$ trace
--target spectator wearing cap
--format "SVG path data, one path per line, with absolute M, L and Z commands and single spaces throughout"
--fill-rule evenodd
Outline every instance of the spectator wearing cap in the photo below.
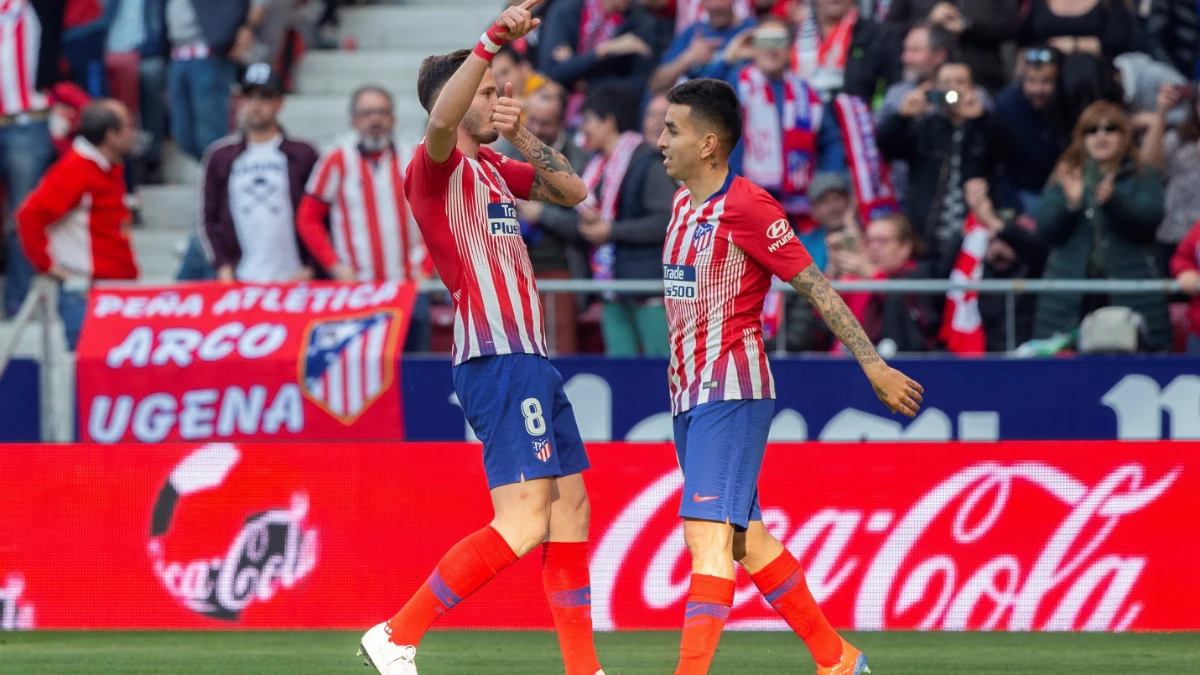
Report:
M 573 122 L 583 101 L 585 88 L 612 84 L 624 85 L 638 91 L 644 90 L 657 60 L 658 20 L 632 0 L 556 0 L 548 10 L 541 28 L 539 67 L 547 76 L 563 85 L 571 95 L 568 108 L 568 122 Z
M 202 164 L 200 237 L 218 279 L 225 282 L 240 281 L 262 283 L 277 283 L 312 279 L 317 264 L 299 239 L 295 218 L 307 182 L 319 155 L 312 145 L 287 136 L 279 125 L 277 117 L 284 101 L 281 77 L 265 63 L 255 63 L 248 68 L 242 83 L 242 109 L 243 130 L 216 143 L 207 150 Z
M 7 206 L 0 216 L 4 217 L 25 199 L 54 160 L 54 147 L 50 131 L 50 88 L 61 79 L 59 70 L 63 9 L 63 0 L 11 0 L 0 17 L 0 31 L 7 39 L 0 39 L 0 118 L 0 187 L 7 196 Z M 18 311 L 29 289 L 34 273 L 29 261 L 23 255 L 15 228 L 8 228 L 4 238 L 3 255 L 5 266 L 3 308 L 10 316 Z
M 129 112 L 121 103 L 108 99 L 91 102 L 80 114 L 79 132 L 70 151 L 57 162 L 28 196 L 17 212 L 17 228 L 22 246 L 34 269 L 61 282 L 59 305 L 69 348 L 75 350 L 86 309 L 88 290 L 95 280 L 136 280 L 138 273 L 130 240 L 131 214 L 125 203 L 126 192 L 123 159 L 131 147 L 136 131 Z
M 811 217 L 806 227 L 797 229 L 797 236 L 813 258 L 814 263 L 822 270 L 826 268 L 828 260 L 826 241 L 828 233 L 840 230 L 845 224 L 846 219 L 855 217 L 852 202 L 853 193 L 849 181 L 843 173 L 817 173 L 808 187 L 808 197 Z
M 574 209 L 557 206 L 546 202 L 517 200 L 517 212 L 535 276 L 539 279 L 591 278 L 589 244 L 578 234 L 578 214 Z M 564 100 L 561 91 L 551 96 L 543 95 L 544 87 L 525 104 L 525 128 L 544 143 L 564 156 L 576 173 L 582 174 L 590 155 L 571 140 L 566 132 Z M 559 293 L 543 297 L 543 306 L 553 305 L 553 350 L 559 354 L 571 354 L 577 351 L 577 315 L 585 307 L 584 296 Z M 507 157 L 521 161 L 526 160 L 507 139 L 502 138 L 492 147 Z
M 663 56 L 662 63 L 654 72 L 650 79 L 649 88 L 652 94 L 662 94 L 676 84 L 687 79 L 706 77 L 719 77 L 725 68 L 718 62 L 727 44 L 740 33 L 753 29 L 757 22 L 749 18 L 739 20 L 734 10 L 734 0 L 703 0 L 702 4 L 707 16 L 684 28 L 673 40 Z
M 335 280 L 348 283 L 356 281 L 384 281 L 419 282 L 432 277 L 433 267 L 403 193 L 404 173 L 408 158 L 394 140 L 394 104 L 391 94 L 379 86 L 368 85 L 358 89 L 351 97 L 351 122 L 356 132 L 350 139 L 324 154 L 313 171 L 298 211 L 297 224 L 302 241 L 324 271 Z M 411 352 L 429 352 L 431 333 L 428 296 L 420 295 L 414 308 L 405 350 Z
M 231 89 L 236 81 L 236 62 L 248 54 L 254 43 L 254 32 L 262 18 L 267 0 L 166 0 L 163 4 L 163 19 L 170 48 L 171 63 L 168 75 L 168 86 L 171 105 L 171 136 L 184 152 L 198 159 L 209 145 L 225 136 L 228 126 Z
M 1063 124 L 1062 113 L 1057 104 L 1061 55 L 1057 50 L 1046 46 L 1023 49 L 1019 79 L 998 92 L 996 106 L 997 117 L 1015 144 L 997 179 L 998 197 L 1002 203 L 1019 208 L 1021 213 L 1031 214 L 1036 211 L 1041 192 L 1054 167 L 1070 140 L 1070 128 Z
M 1010 0 L 894 0 L 887 11 L 887 22 L 897 30 L 906 30 L 923 21 L 940 27 L 955 36 L 959 52 L 958 57 L 970 66 L 978 84 L 993 92 L 1004 86 L 1008 79 L 1001 58 L 1002 46 L 1017 37 L 1020 26 L 1019 3 Z

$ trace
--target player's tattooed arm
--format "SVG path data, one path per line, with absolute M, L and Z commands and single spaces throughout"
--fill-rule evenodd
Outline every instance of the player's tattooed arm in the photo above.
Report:
M 865 371 L 878 398 L 894 412 L 900 412 L 910 417 L 915 416 L 921 402 L 923 387 L 883 362 L 860 324 L 839 294 L 833 290 L 827 279 L 815 264 L 810 264 L 789 282 L 798 291 L 818 310 L 828 327 L 856 358 Z
M 545 144 L 522 126 L 519 131 L 511 141 L 514 146 L 537 171 L 530 193 L 530 200 L 550 202 L 561 206 L 572 207 L 583 201 L 587 195 L 587 188 L 564 156 Z

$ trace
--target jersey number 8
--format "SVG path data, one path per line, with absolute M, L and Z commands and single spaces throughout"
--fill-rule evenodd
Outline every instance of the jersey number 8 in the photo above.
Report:
M 543 415 L 542 408 L 539 401 L 535 398 L 528 398 L 521 402 L 521 411 L 525 421 L 525 427 L 528 433 L 532 436 L 539 436 L 544 435 L 547 429 Z

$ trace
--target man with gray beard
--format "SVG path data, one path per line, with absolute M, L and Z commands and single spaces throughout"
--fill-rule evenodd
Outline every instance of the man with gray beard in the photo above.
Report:
M 297 228 L 302 240 L 317 262 L 333 279 L 344 282 L 367 281 L 422 281 L 432 277 L 432 264 L 404 196 L 404 171 L 411 156 L 398 146 L 393 138 L 395 123 L 393 98 L 387 90 L 375 85 L 359 87 L 351 97 L 350 113 L 355 134 L 323 155 L 311 175 L 297 216 Z M 428 296 L 419 295 L 415 304 L 405 349 L 411 352 L 427 352 L 430 346 L 431 332 Z

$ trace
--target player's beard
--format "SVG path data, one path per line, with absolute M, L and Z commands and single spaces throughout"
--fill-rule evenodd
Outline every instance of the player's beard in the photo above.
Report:
M 496 141 L 499 137 L 499 132 L 493 128 L 487 131 L 483 131 L 484 123 L 482 115 L 473 110 L 468 110 L 462 121 L 462 127 L 466 130 L 473 140 L 481 145 L 487 145 Z

